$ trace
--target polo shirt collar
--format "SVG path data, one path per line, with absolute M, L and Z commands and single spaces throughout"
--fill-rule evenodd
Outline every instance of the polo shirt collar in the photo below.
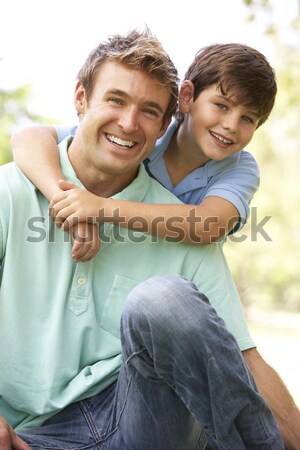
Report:
M 124 199 L 134 201 L 142 202 L 146 195 L 149 187 L 150 179 L 145 169 L 143 164 L 140 164 L 138 171 L 137 176 L 130 185 L 129 185 L 120 192 L 112 196 L 111 198 L 118 199 Z M 84 187 L 80 180 L 78 179 L 71 163 L 68 156 L 68 148 L 71 143 L 73 139 L 73 135 L 68 137 L 59 144 L 60 164 L 65 177 L 68 181 L 84 189 Z

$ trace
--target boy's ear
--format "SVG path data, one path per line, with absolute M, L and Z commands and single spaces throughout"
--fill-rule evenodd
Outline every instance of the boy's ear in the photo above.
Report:
M 75 106 L 78 116 L 84 113 L 86 109 L 86 104 L 87 106 L 85 91 L 80 81 L 78 81 L 76 85 L 74 96 Z
M 188 113 L 189 112 L 190 106 L 193 102 L 194 90 L 194 84 L 189 80 L 185 80 L 182 84 L 180 89 L 179 96 L 179 108 L 180 112 L 184 113 Z

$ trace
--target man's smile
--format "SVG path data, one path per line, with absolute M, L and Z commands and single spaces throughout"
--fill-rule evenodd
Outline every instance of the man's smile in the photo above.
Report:
M 135 142 L 134 141 L 130 141 L 124 140 L 116 136 L 110 134 L 106 134 L 106 139 L 112 143 L 116 144 L 119 146 L 128 148 L 132 148 L 135 144 Z

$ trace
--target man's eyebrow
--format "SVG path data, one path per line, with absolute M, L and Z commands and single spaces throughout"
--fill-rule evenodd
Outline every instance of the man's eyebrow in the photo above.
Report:
M 123 91 L 118 89 L 112 89 L 108 91 L 107 94 L 112 94 L 117 95 L 123 97 L 128 97 L 128 93 L 127 95 L 126 92 Z
M 125 92 L 119 89 L 112 89 L 107 92 L 108 95 L 116 95 L 125 98 L 129 98 L 129 95 Z M 161 105 L 156 102 L 152 101 L 147 101 L 144 103 L 144 107 L 145 106 L 157 109 L 157 110 L 163 114 L 164 114 L 164 112 L 161 106 Z

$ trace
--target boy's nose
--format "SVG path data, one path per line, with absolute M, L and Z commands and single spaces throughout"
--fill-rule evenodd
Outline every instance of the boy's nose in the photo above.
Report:
M 228 114 L 223 118 L 223 122 L 222 125 L 225 130 L 229 130 L 231 132 L 236 132 L 238 128 L 238 124 L 239 118 L 236 116 L 232 114 Z

